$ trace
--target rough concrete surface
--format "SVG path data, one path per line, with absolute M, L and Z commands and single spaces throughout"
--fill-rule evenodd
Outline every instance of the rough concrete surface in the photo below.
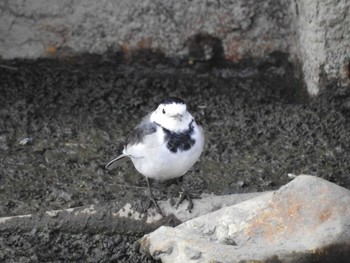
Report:
M 274 51 L 289 52 L 295 64 L 300 65 L 296 75 L 303 78 L 311 94 L 316 95 L 328 80 L 336 80 L 343 86 L 349 86 L 350 82 L 350 28 L 349 1 L 345 0 L 336 1 L 330 0 L 323 1 L 315 0 L 268 0 L 264 1 L 244 0 L 229 1 L 223 0 L 165 1 L 154 0 L 120 1 L 104 0 L 100 1 L 62 0 L 2 0 L 0 4 L 0 57 L 9 58 L 65 57 L 73 54 L 90 53 L 102 54 L 108 51 L 117 51 L 128 52 L 147 48 L 160 51 L 169 56 L 197 55 L 203 51 L 206 55 L 202 58 L 207 59 L 213 56 L 213 44 L 221 42 L 224 56 L 231 61 L 238 61 L 245 58 L 263 58 Z M 192 48 L 192 42 L 196 42 L 196 49 Z
M 140 210 L 136 203 L 137 199 L 129 195 L 129 196 L 110 201 L 105 204 L 87 206 L 57 210 L 52 210 L 42 213 L 21 215 L 5 217 L 0 217 L 0 232 L 9 231 L 14 228 L 23 232 L 29 232 L 34 228 L 41 231 L 50 226 L 55 226 L 56 231 L 80 233 L 87 229 L 91 232 L 96 233 L 100 233 L 104 232 L 124 234 L 137 233 L 147 233 L 153 231 L 163 225 L 169 225 L 174 226 L 192 219 L 220 209 L 224 207 L 230 206 L 265 194 L 266 192 L 254 193 L 238 194 L 219 196 L 204 194 L 200 198 L 192 200 L 194 204 L 193 211 L 189 213 L 186 205 L 182 204 L 177 208 L 172 204 L 171 200 L 159 201 L 159 205 L 162 210 L 164 216 L 160 215 L 156 208 L 152 207 L 145 211 Z
M 288 6 L 279 1 L 269 0 L 257 5 L 254 0 L 244 1 L 165 1 L 117 1 L 105 0 L 96 2 L 92 0 L 85 1 L 77 0 L 72 1 L 62 0 L 40 0 L 10 1 L 6 0 L 1 3 L 1 27 L 0 35 L 5 36 L 1 41 L 0 52 L 4 58 L 27 57 L 35 58 L 67 51 L 75 53 L 104 53 L 110 49 L 127 51 L 131 49 L 147 48 L 160 50 L 170 56 L 175 56 L 184 52 L 186 41 L 195 35 L 201 33 L 205 33 L 222 40 L 226 54 L 234 59 L 238 59 L 248 53 L 252 56 L 259 56 L 277 50 L 286 51 L 286 41 L 282 38 L 287 38 L 289 22 L 285 13 Z
M 343 263 L 348 262 L 350 255 L 350 191 L 316 177 L 301 175 L 291 182 L 272 193 L 268 193 L 196 218 L 180 225 L 175 228 L 163 226 L 144 237 L 140 241 L 142 250 L 163 262 L 170 263 L 193 262 L 231 262 L 287 262 L 291 263 L 312 262 L 336 262 Z
M 297 55 L 302 63 L 302 70 L 307 87 L 311 94 L 317 94 L 321 88 L 325 88 L 325 84 L 329 79 L 334 80 L 345 86 L 349 86 L 350 80 L 350 26 L 350 2 L 346 0 L 336 1 L 331 0 L 321 1 L 297 0 L 291 1 L 291 11 L 293 15 L 297 41 L 291 47 L 291 53 Z

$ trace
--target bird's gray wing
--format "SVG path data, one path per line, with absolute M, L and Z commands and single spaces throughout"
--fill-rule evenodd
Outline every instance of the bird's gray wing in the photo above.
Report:
M 157 125 L 154 123 L 150 121 L 150 114 L 148 114 L 142 121 L 139 125 L 135 127 L 135 128 L 131 133 L 127 141 L 127 147 L 138 144 L 144 142 L 144 138 L 148 135 L 155 133 L 157 129 Z
M 128 160 L 127 155 L 122 154 L 120 155 L 114 159 L 109 162 L 105 167 L 105 169 L 110 170 L 111 170 L 117 167 L 123 163 Z
M 126 146 L 125 148 L 131 147 L 144 141 L 144 138 L 148 135 L 155 133 L 157 128 L 157 125 L 151 122 L 150 119 L 150 114 L 148 114 L 142 121 L 139 125 L 137 125 L 133 131 L 131 133 L 128 139 L 127 140 Z M 130 155 L 126 154 L 125 153 L 125 152 L 112 160 L 105 166 L 106 169 L 111 170 L 115 168 L 123 163 L 129 159 L 126 157 L 131 157 Z

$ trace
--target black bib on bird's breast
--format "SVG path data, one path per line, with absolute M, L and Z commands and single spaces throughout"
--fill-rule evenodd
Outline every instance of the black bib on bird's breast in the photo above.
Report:
M 165 134 L 165 135 L 164 139 L 167 144 L 166 145 L 169 150 L 174 153 L 176 153 L 179 151 L 186 151 L 190 149 L 195 144 L 195 140 L 190 136 L 193 134 L 194 130 L 193 123 L 194 121 L 192 120 L 189 125 L 188 129 L 182 132 L 173 132 L 163 127 L 162 128 Z

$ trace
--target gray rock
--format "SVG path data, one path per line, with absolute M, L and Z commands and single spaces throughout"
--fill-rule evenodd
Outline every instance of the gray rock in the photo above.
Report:
M 302 175 L 278 190 L 219 210 L 188 221 L 174 228 L 162 226 L 157 230 L 145 236 L 140 240 L 141 248 L 155 258 L 160 259 L 165 262 L 214 262 L 334 262 L 334 258 L 339 262 L 348 262 L 350 255 L 350 191 L 317 177 Z
M 224 207 L 230 206 L 256 197 L 266 193 L 250 193 L 236 194 L 220 196 L 211 195 L 207 194 L 203 194 L 200 199 L 194 199 L 193 202 L 194 206 L 190 214 L 188 208 L 188 204 L 185 200 L 178 208 L 171 204 L 170 200 L 166 201 L 159 202 L 159 205 L 162 211 L 165 216 L 175 216 L 179 221 L 184 222 L 189 220 L 209 213 L 220 209 Z M 152 213 L 156 213 L 155 209 Z

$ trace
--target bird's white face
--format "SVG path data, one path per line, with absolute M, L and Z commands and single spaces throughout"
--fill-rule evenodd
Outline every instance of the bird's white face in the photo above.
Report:
M 188 124 L 192 121 L 193 117 L 191 115 L 187 110 L 187 105 L 180 103 L 174 103 L 167 104 L 160 104 L 156 110 L 152 113 L 151 117 L 151 121 L 155 122 L 159 124 L 163 127 L 171 131 L 179 131 L 188 129 Z

